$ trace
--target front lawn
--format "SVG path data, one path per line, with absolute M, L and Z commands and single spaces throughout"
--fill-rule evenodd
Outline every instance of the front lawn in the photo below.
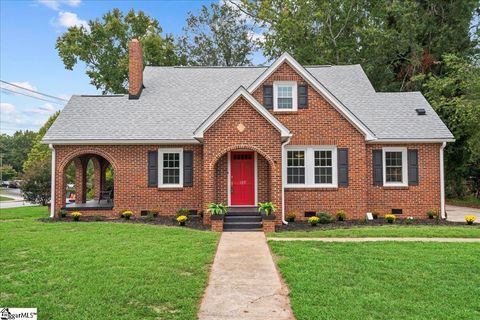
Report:
M 292 307 L 297 320 L 324 319 L 480 319 L 480 272 L 480 245 L 473 243 L 398 243 L 392 242 L 354 243 L 288 242 L 278 242 L 270 241 L 270 245 L 277 258 L 277 263 L 284 279 L 289 287 Z
M 290 231 L 278 232 L 269 234 L 269 237 L 298 237 L 302 238 L 315 237 L 452 237 L 459 238 L 463 237 L 468 238 L 480 238 L 480 225 L 466 226 L 418 226 L 396 225 L 384 225 L 372 227 L 367 226 L 363 227 L 342 228 L 332 229 L 320 229 L 320 227 L 311 228 L 311 231 Z
M 464 206 L 471 207 L 480 208 L 480 199 L 473 195 L 470 195 L 462 199 L 456 198 L 458 199 L 447 199 L 447 204 L 458 206 Z
M 48 217 L 46 207 L 26 207 L 13 209 L 2 209 L 0 213 L 0 242 L 2 254 L 0 261 L 0 300 L 3 306 L 18 307 L 37 307 L 40 319 L 194 319 L 207 282 L 209 267 L 213 260 L 219 234 L 176 227 L 166 227 L 137 224 L 128 224 L 101 222 L 81 223 L 69 222 L 43 223 L 35 220 L 41 217 Z

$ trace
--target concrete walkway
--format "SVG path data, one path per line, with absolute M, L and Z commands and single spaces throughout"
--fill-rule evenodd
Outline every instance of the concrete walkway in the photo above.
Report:
M 475 222 L 473 223 L 480 223 L 480 209 L 476 208 L 465 207 L 449 205 L 446 205 L 447 219 L 448 221 L 461 222 L 465 222 L 465 218 L 463 218 L 467 215 L 475 215 L 477 218 Z
M 263 232 L 223 232 L 216 254 L 209 281 L 199 312 L 199 320 L 249 319 L 256 320 L 272 319 L 281 320 L 294 319 L 290 306 L 287 288 L 283 285 L 272 258 Z
M 359 237 L 355 238 L 350 237 L 344 238 L 340 237 L 322 238 L 276 238 L 272 237 L 267 240 L 276 241 L 310 241 L 333 242 L 369 242 L 384 241 L 407 242 L 480 242 L 480 238 L 435 238 L 413 237 L 364 237 L 366 238 Z

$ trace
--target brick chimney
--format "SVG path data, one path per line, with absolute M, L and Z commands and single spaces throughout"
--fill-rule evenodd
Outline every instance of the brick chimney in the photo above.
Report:
M 129 94 L 129 99 L 137 99 L 139 98 L 143 88 L 143 53 L 141 45 L 138 39 L 132 39 L 129 44 L 129 86 L 128 90 Z

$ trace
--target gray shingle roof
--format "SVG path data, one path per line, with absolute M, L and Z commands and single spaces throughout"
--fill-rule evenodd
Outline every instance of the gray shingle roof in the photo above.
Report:
M 267 67 L 247 67 L 227 68 L 205 67 L 146 67 L 144 73 L 145 88 L 139 100 L 129 100 L 127 95 L 115 96 L 73 96 L 63 110 L 44 138 L 45 142 L 63 140 L 191 140 L 196 128 L 240 86 L 248 87 Z M 452 135 L 421 94 L 417 92 L 403 93 L 376 93 L 359 64 L 350 66 L 315 66 L 305 68 L 333 94 L 380 139 L 452 139 Z M 427 113 L 425 116 L 417 116 L 415 108 L 425 108 Z

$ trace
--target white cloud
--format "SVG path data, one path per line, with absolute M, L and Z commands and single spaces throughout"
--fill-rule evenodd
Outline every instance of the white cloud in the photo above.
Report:
M 18 88 L 21 87 L 29 90 L 38 91 L 36 86 L 34 86 L 27 81 L 23 81 L 25 82 L 11 82 L 12 85 L 4 83 L 0 83 L 0 89 L 5 89 L 7 90 L 3 91 L 5 94 L 22 95 L 22 93 L 26 93 L 32 96 L 41 98 L 43 96 Z
M 85 27 L 85 29 L 89 30 L 89 27 L 87 21 L 79 18 L 76 13 L 60 11 L 58 14 L 58 19 L 56 22 L 56 24 L 66 28 L 76 26 L 80 27 L 81 26 Z
M 10 114 L 14 113 L 16 108 L 15 107 L 13 104 L 7 103 L 2 103 L 4 102 L 0 103 L 0 110 L 2 114 Z
M 81 3 L 81 0 L 37 0 L 40 4 L 44 5 L 49 8 L 53 10 L 58 11 L 60 8 L 60 6 L 65 4 L 66 5 L 74 7 L 78 7 Z

